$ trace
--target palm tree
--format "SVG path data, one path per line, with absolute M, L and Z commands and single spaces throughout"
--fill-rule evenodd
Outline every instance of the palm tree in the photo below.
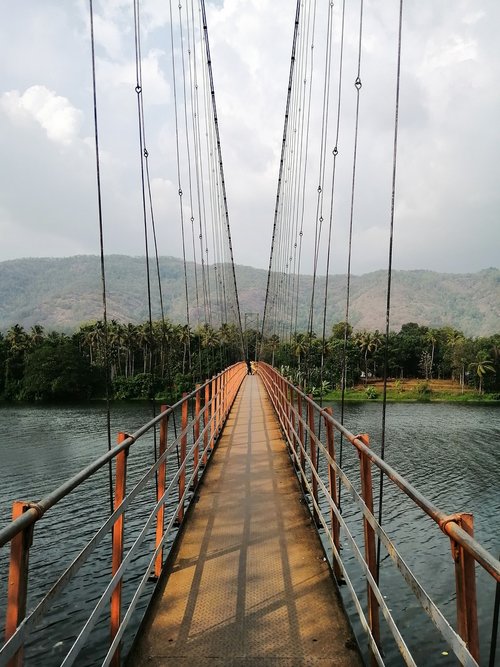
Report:
M 483 379 L 485 375 L 489 372 L 494 372 L 495 370 L 494 366 L 491 360 L 488 356 L 487 352 L 482 350 L 477 353 L 475 361 L 470 363 L 469 366 L 474 372 L 477 376 L 479 380 L 478 392 L 481 394 L 483 393 Z
M 429 328 L 424 337 L 425 341 L 431 346 L 430 359 L 430 378 L 432 379 L 434 361 L 435 349 L 436 345 L 438 341 L 438 333 L 437 329 Z
M 274 368 L 275 358 L 275 353 L 279 347 L 280 343 L 280 339 L 278 335 L 274 334 L 269 339 L 267 343 L 268 344 L 270 348 L 272 353 L 271 364 Z
M 5 337 L 5 341 L 11 353 L 23 353 L 26 351 L 28 342 L 28 336 L 22 326 L 18 324 L 15 324 L 6 332 Z
M 148 369 L 148 359 L 149 361 L 149 369 L 151 372 L 151 330 L 149 322 L 145 322 L 137 327 L 137 340 L 138 346 L 142 348 L 143 356 L 143 373 L 145 374 Z
M 365 377 L 364 381 L 366 386 L 368 379 L 368 355 L 372 353 L 376 349 L 378 344 L 380 344 L 380 337 L 375 338 L 374 334 L 368 331 L 364 330 L 357 334 L 355 339 L 356 343 L 364 357 L 365 373 Z
M 185 375 L 186 360 L 189 360 L 189 367 L 191 358 L 190 351 L 190 346 L 192 334 L 189 325 L 185 324 L 186 325 L 176 325 L 174 329 L 175 329 L 175 335 L 177 340 L 183 347 L 182 374 Z
M 43 342 L 44 338 L 44 327 L 38 324 L 36 324 L 31 327 L 30 333 L 28 334 L 29 338 L 30 347 L 34 347 L 38 345 Z
M 129 323 L 123 328 L 122 337 L 122 343 L 125 349 L 126 358 L 125 369 L 125 376 L 127 377 L 135 375 L 135 353 L 137 349 L 137 327 L 133 324 Z
M 159 358 L 160 375 L 162 378 L 165 374 L 165 367 L 167 364 L 167 371 L 169 368 L 169 363 L 166 364 L 166 359 L 169 360 L 170 358 L 171 345 L 174 339 L 174 329 L 170 321 L 165 319 L 163 320 L 153 322 L 153 336 L 156 343 L 155 347 L 160 350 L 160 360 Z
M 294 355 L 297 357 L 298 363 L 298 369 L 300 373 L 301 367 L 301 360 L 304 354 L 306 353 L 308 346 L 307 336 L 302 333 L 296 333 L 292 338 L 292 347 Z

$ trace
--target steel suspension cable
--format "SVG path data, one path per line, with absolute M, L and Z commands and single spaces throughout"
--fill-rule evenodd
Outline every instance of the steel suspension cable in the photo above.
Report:
M 173 26 L 173 21 L 172 0 L 169 0 L 170 30 L 172 71 L 172 81 L 174 105 L 175 130 L 176 144 L 176 159 L 177 167 L 178 189 L 180 216 L 182 247 L 183 258 L 184 278 L 186 309 L 186 322 L 189 331 L 190 329 L 190 315 L 188 285 L 187 270 L 186 249 L 184 223 L 183 202 L 183 195 L 181 177 L 180 152 L 178 109 L 176 77 L 175 52 Z M 190 369 L 191 367 L 191 347 L 189 344 L 188 349 L 188 363 Z
M 313 332 L 314 318 L 314 306 L 319 254 L 323 221 L 323 211 L 324 189 L 326 162 L 326 150 L 328 135 L 328 125 L 329 103 L 330 96 L 332 35 L 333 2 L 328 7 L 327 41 L 325 53 L 325 71 L 323 85 L 323 95 L 322 114 L 320 147 L 319 182 L 317 190 L 318 194 L 317 199 L 315 223 L 314 253 L 312 286 L 311 295 L 308 328 L 310 338 Z
M 184 37 L 182 11 L 182 5 L 179 1 L 178 7 L 179 17 L 179 32 L 182 72 L 184 118 L 186 145 L 186 153 L 187 163 L 190 216 L 193 254 L 196 307 L 196 311 L 197 323 L 199 324 L 199 296 L 197 262 L 194 222 L 195 224 L 193 201 L 192 171 L 191 166 L 191 148 L 189 136 L 188 119 L 188 107 L 186 83 L 186 74 L 184 44 Z
M 195 159 L 195 167 L 198 213 L 201 270 L 202 276 L 204 311 L 204 322 L 208 322 L 210 313 L 209 300 L 209 290 L 208 290 L 205 260 L 203 249 L 203 233 L 202 220 L 205 213 L 205 205 L 203 187 L 203 164 L 201 154 L 201 142 L 199 116 L 198 81 L 197 74 L 197 59 L 194 14 L 194 0 L 191 0 L 191 3 L 187 5 L 188 23 L 188 29 L 187 33 L 188 39 L 189 67 L 193 132 Z M 189 22 L 189 5 L 191 8 L 191 19 Z
M 205 0 L 201 0 L 202 17 L 205 40 L 206 53 L 212 105 L 213 116 L 219 167 L 221 187 L 223 202 L 228 246 L 232 272 L 237 324 L 239 328 L 242 355 L 244 356 L 244 341 L 236 277 L 229 220 L 229 215 L 223 165 L 218 118 L 217 112 L 213 74 L 208 33 L 208 28 L 206 15 Z
M 314 45 L 316 21 L 316 0 L 314 3 L 313 20 L 311 42 L 311 57 L 310 68 L 309 85 L 308 104 L 305 145 L 306 147 L 303 172 L 302 195 L 302 205 L 299 238 L 299 247 L 297 269 L 297 289 L 294 330 L 297 334 L 298 303 L 300 287 L 302 251 L 303 245 L 305 210 L 306 181 L 308 168 L 309 146 L 309 140 L 311 120 L 312 92 L 314 65 Z
M 295 19 L 290 66 L 286 106 L 281 151 L 278 180 L 272 236 L 265 298 L 263 315 L 261 339 L 263 342 L 266 323 L 266 318 L 268 314 L 268 310 L 273 259 L 275 248 L 279 208 L 282 185 L 284 163 L 285 159 L 285 150 L 287 139 L 289 117 L 295 65 L 297 39 L 299 26 L 300 16 L 301 0 L 297 0 L 296 5 Z
M 309 53 L 308 44 L 311 12 L 309 4 L 306 10 L 305 30 L 302 31 L 300 54 L 300 79 L 302 86 L 298 91 L 300 119 L 299 120 L 299 149 L 297 153 L 297 165 L 296 188 L 294 195 L 296 204 L 294 208 L 293 256 L 292 283 L 292 303 L 290 311 L 290 339 L 296 331 L 296 310 L 298 299 L 297 253 L 299 242 L 299 231 L 302 175 L 303 166 L 304 140 L 305 126 L 304 121 L 306 117 L 306 94 L 308 57 Z
M 343 70 L 344 45 L 345 27 L 345 0 L 343 0 L 342 6 L 341 23 L 341 30 L 339 52 L 339 63 L 337 101 L 336 127 L 335 144 L 332 152 L 333 156 L 333 162 L 331 182 L 331 190 L 329 220 L 326 264 L 325 285 L 323 304 L 322 345 L 321 359 L 320 380 L 321 386 L 323 385 L 324 375 L 324 363 L 326 339 L 326 325 L 329 282 L 331 249 L 332 233 L 334 212 L 335 196 L 336 174 L 337 159 L 339 152 L 339 142 L 341 113 Z M 321 394 L 321 405 L 322 403 L 323 391 Z
M 104 332 L 105 360 L 105 387 L 107 446 L 109 452 L 112 448 L 111 437 L 110 385 L 109 337 L 108 332 L 106 276 L 105 265 L 103 227 L 102 194 L 100 163 L 99 136 L 98 125 L 97 98 L 95 52 L 93 1 L 89 0 L 90 35 L 93 103 L 94 137 L 96 168 L 96 177 L 100 257 L 100 270 L 102 294 L 102 301 Z M 108 468 L 108 477 L 110 508 L 113 513 L 113 488 L 112 465 L 110 460 Z
M 146 168 L 148 152 L 146 147 L 142 81 L 142 61 L 140 27 L 140 13 L 139 0 L 134 0 L 133 10 L 134 16 L 134 34 L 135 56 L 136 87 L 139 139 L 139 152 L 141 179 L 141 190 L 145 255 L 148 316 L 151 384 L 148 392 L 151 402 L 153 417 L 156 417 L 156 407 L 154 395 L 155 379 L 154 350 L 154 340 L 152 310 L 151 283 L 150 271 L 148 229 L 146 195 L 146 186 L 149 193 L 152 218 L 154 220 L 150 183 L 146 184 Z M 154 460 L 157 461 L 157 430 L 155 427 L 153 434 Z M 158 261 L 158 257 L 156 253 L 158 277 L 160 282 L 160 277 Z M 155 474 L 155 484 L 158 485 L 158 478 Z
M 385 459 L 386 427 L 387 395 L 388 361 L 389 339 L 390 331 L 391 296 L 394 228 L 397 163 L 399 116 L 402 33 L 403 0 L 400 0 L 399 9 L 396 85 L 395 106 L 393 150 L 391 196 L 390 225 L 387 282 L 385 336 L 383 379 L 382 431 L 381 436 L 381 450 L 380 455 L 383 461 Z M 384 477 L 381 473 L 379 485 L 378 514 L 378 523 L 382 525 Z M 380 537 L 377 542 L 377 564 L 376 579 L 378 583 L 380 568 Z
M 355 126 L 354 131 L 353 165 L 352 170 L 349 224 L 348 252 L 346 296 L 346 304 L 344 324 L 344 332 L 341 389 L 341 424 L 344 425 L 345 407 L 345 396 L 347 377 L 347 345 L 349 322 L 350 293 L 352 251 L 353 221 L 354 211 L 356 176 L 357 155 L 358 145 L 359 121 L 360 93 L 362 85 L 361 80 L 361 58 L 362 52 L 363 18 L 364 0 L 360 0 L 359 30 L 358 45 L 357 75 L 354 84 L 356 91 Z M 341 435 L 339 453 L 339 464 L 342 468 L 343 452 L 343 438 Z M 339 490 L 339 508 L 341 505 L 341 491 L 342 487 L 340 485 Z

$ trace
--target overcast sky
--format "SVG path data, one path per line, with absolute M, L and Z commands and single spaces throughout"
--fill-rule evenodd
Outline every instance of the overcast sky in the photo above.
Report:
M 463 273 L 500 265 L 500 48 L 499 44 L 500 4 L 495 0 L 466 1 L 406 0 L 404 12 L 398 174 L 396 198 L 394 266 L 400 269 L 426 269 Z M 22 0 L 7 4 L 0 26 L 0 260 L 34 256 L 61 256 L 98 253 L 88 8 L 84 0 Z M 263 268 L 268 264 L 295 7 L 295 0 L 221 0 L 207 3 L 208 18 L 235 262 Z M 131 0 L 95 1 L 99 110 L 102 158 L 105 252 L 143 255 L 143 247 Z M 359 150 L 353 232 L 353 271 L 358 274 L 387 267 L 398 1 L 366 1 L 362 59 Z M 142 3 L 144 102 L 160 254 L 180 256 L 177 187 L 172 157 L 174 153 L 168 0 L 146 0 Z M 355 98 L 357 19 L 360 3 L 348 1 L 345 77 L 332 272 L 345 273 L 353 124 L 349 117 Z M 319 130 L 313 110 L 309 184 L 311 201 L 317 188 L 317 148 Z M 309 269 L 308 240 L 312 238 L 313 216 L 307 214 L 304 228 L 305 270 Z M 340 1 L 334 5 L 334 34 L 338 45 Z M 318 18 L 318 54 L 325 32 L 323 19 Z

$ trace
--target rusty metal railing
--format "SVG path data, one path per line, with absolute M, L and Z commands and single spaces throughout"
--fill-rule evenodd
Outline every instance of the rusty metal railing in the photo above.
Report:
M 196 487 L 201 473 L 216 443 L 246 372 L 246 364 L 238 363 L 201 385 L 173 406 L 162 406 L 159 414 L 133 434 L 120 433 L 116 446 L 38 502 L 15 501 L 13 507 L 13 521 L 0 532 L 0 548 L 10 544 L 10 560 L 8 580 L 8 594 L 5 629 L 5 642 L 0 648 L 0 666 L 16 667 L 23 664 L 23 649 L 31 631 L 44 617 L 53 603 L 107 535 L 112 533 L 111 576 L 97 602 L 61 664 L 67 666 L 74 664 L 104 609 L 110 608 L 110 642 L 103 665 L 120 665 L 120 643 L 139 599 L 149 579 L 160 575 L 166 555 L 166 543 L 174 527 L 182 524 L 188 504 L 188 496 Z M 109 463 L 114 462 L 114 487 L 113 512 L 29 614 L 26 609 L 29 577 L 29 556 L 35 530 L 46 513 Z M 156 460 L 130 491 L 126 490 L 128 457 L 134 450 L 134 442 L 159 425 L 159 452 Z M 124 521 L 126 512 L 140 493 L 156 477 L 156 495 L 151 500 L 144 523 L 129 550 L 124 550 Z M 149 530 L 155 530 L 155 543 L 146 568 L 126 610 L 122 608 L 122 581 Z M 168 442 L 168 421 L 181 410 L 181 430 Z M 171 453 L 179 450 L 178 464 L 167 480 L 167 465 L 171 465 Z M 173 512 L 166 516 L 166 503 L 176 494 L 177 501 Z M 191 418 L 188 408 L 193 405 Z
M 500 578 L 500 563 L 473 538 L 473 516 L 467 513 L 445 514 L 370 449 L 369 436 L 365 434 L 355 436 L 333 418 L 331 408 L 321 408 L 313 400 L 267 364 L 259 361 L 258 370 L 276 412 L 303 490 L 310 497 L 312 514 L 316 525 L 323 528 L 332 551 L 332 567 L 337 580 L 347 584 L 362 625 L 367 635 L 372 661 L 384 666 L 380 636 L 380 611 L 406 664 L 416 665 L 378 585 L 376 542 L 378 538 L 418 601 L 462 665 L 478 667 L 479 661 L 479 646 L 476 589 L 475 564 L 479 565 L 498 582 Z M 372 466 L 376 468 L 431 518 L 450 540 L 455 569 L 457 630 L 455 631 L 418 581 L 374 515 L 373 506 Z M 337 463 L 335 451 L 335 431 L 353 445 L 359 456 L 360 494 Z M 341 529 L 343 540 L 348 543 L 361 568 L 367 583 L 367 615 L 341 560 Z M 362 517 L 364 556 L 343 517 L 339 507 L 339 484 L 351 497 Z M 318 471 L 318 452 L 321 452 L 327 466 L 327 482 Z M 329 522 L 323 517 L 320 507 L 321 502 L 329 508 Z M 319 424 L 324 425 L 322 438 L 318 437 Z

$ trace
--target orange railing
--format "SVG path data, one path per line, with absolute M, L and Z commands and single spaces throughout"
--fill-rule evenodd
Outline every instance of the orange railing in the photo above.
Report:
M 322 528 L 333 554 L 332 567 L 337 580 L 348 585 L 362 625 L 367 634 L 372 660 L 383 666 L 380 636 L 380 610 L 406 664 L 411 665 L 415 663 L 379 587 L 377 548 L 377 539 L 381 543 L 423 608 L 463 665 L 477 666 L 479 662 L 479 648 L 475 569 L 476 562 L 498 582 L 500 578 L 500 563 L 473 538 L 473 515 L 466 513 L 447 514 L 438 508 L 370 449 L 369 436 L 365 434 L 355 436 L 333 418 L 331 408 L 322 408 L 269 365 L 259 361 L 258 369 L 276 413 L 302 488 L 310 500 L 310 508 L 317 527 Z M 455 570 L 456 595 L 457 632 L 453 629 L 410 570 L 374 514 L 372 471 L 373 465 L 433 521 L 450 540 Z M 366 616 L 341 558 L 341 534 L 358 560 L 367 583 L 367 614 Z M 335 451 L 335 432 L 350 443 L 359 455 L 359 493 L 338 463 Z M 364 557 L 344 520 L 339 504 L 340 484 L 352 499 L 360 512 L 363 528 Z M 327 471 L 320 474 L 318 464 L 320 451 Z M 321 512 L 321 507 L 327 507 L 327 517 Z
M 133 434 L 119 433 L 117 445 L 58 488 L 38 502 L 15 501 L 13 507 L 13 521 L 0 532 L 0 548 L 10 544 L 10 556 L 5 634 L 5 642 L 0 648 L 0 665 L 22 665 L 23 649 L 32 631 L 45 616 L 53 603 L 107 535 L 112 533 L 111 574 L 97 602 L 61 664 L 70 665 L 74 663 L 106 606 L 110 611 L 111 630 L 109 644 L 103 665 L 120 665 L 120 642 L 147 581 L 160 575 L 166 556 L 167 541 L 174 528 L 182 524 L 202 472 L 214 448 L 246 372 L 246 364 L 238 363 L 201 385 L 173 406 L 162 406 L 159 414 Z M 77 493 L 83 483 L 104 468 L 113 464 L 114 470 L 112 513 L 30 613 L 26 614 L 29 573 L 29 557 L 34 535 L 44 524 L 43 517 L 54 506 L 61 504 L 70 492 Z M 131 490 L 127 492 L 127 472 L 136 441 L 159 426 L 159 449 L 157 458 Z M 146 569 L 125 610 L 122 603 L 122 586 L 124 575 L 139 551 L 148 532 L 155 531 L 155 538 Z M 128 550 L 124 548 L 124 523 L 127 512 L 140 493 L 153 482 L 156 491 L 143 511 L 146 517 L 134 542 Z M 180 431 L 169 440 L 169 422 L 180 410 L 181 416 Z M 175 494 L 174 509 L 166 513 L 167 503 L 171 506 Z

